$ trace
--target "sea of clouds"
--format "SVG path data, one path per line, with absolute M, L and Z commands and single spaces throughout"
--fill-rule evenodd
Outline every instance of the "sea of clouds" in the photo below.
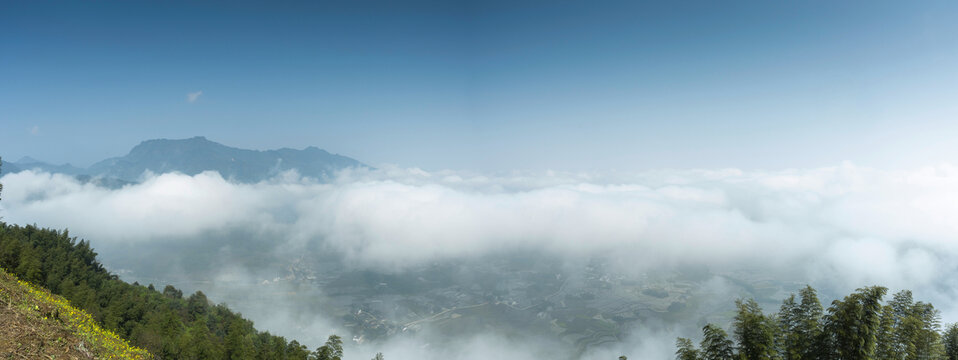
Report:
M 625 272 L 673 266 L 705 265 L 712 269 L 747 268 L 772 274 L 783 274 L 845 293 L 858 287 L 875 284 L 915 291 L 916 298 L 932 302 L 942 311 L 945 322 L 958 321 L 958 187 L 958 166 L 942 164 L 905 171 L 888 171 L 845 164 L 833 167 L 774 171 L 710 170 L 661 170 L 632 173 L 521 172 L 490 174 L 391 167 L 343 170 L 333 180 L 322 182 L 289 172 L 257 184 L 232 182 L 211 171 L 192 176 L 176 173 L 144 175 L 140 183 L 112 189 L 78 181 L 70 176 L 30 171 L 4 175 L 0 214 L 5 222 L 70 229 L 71 234 L 92 240 L 96 248 L 180 238 L 202 239 L 202 234 L 239 228 L 272 235 L 277 247 L 293 249 L 316 243 L 338 254 L 352 265 L 390 272 L 439 260 L 452 260 L 512 251 L 536 251 L 562 258 L 604 257 Z

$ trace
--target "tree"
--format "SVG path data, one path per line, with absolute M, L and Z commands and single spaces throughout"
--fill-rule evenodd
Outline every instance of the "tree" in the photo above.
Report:
M 171 285 L 166 285 L 166 286 L 163 291 L 163 295 L 168 297 L 172 299 L 181 299 L 182 297 L 182 291 L 177 289 Z
M 801 303 L 798 308 L 797 327 L 794 329 L 795 333 L 794 341 L 797 349 L 801 355 L 800 359 L 810 360 L 820 358 L 820 351 L 818 342 L 823 328 L 822 320 L 823 314 L 823 308 L 817 296 L 815 289 L 808 285 L 798 292 L 801 299 Z
M 888 352 L 889 358 L 910 360 L 925 359 L 932 359 L 945 354 L 945 348 L 941 341 L 939 312 L 930 304 L 921 302 L 914 302 L 911 291 L 903 290 L 893 295 L 893 299 L 889 303 L 887 312 L 888 320 L 883 319 L 882 323 L 888 323 L 893 326 L 889 340 L 893 344 L 879 346 L 879 352 Z
M 0 158 L 0 176 L 2 176 L 2 158 Z M 3 187 L 2 183 L 0 183 L 0 195 L 2 195 L 2 191 Z M 0 199 L 2 199 L 1 197 Z
M 238 319 L 234 319 L 229 325 L 225 343 L 227 355 L 230 360 L 244 360 L 253 358 L 253 343 L 249 336 L 249 324 L 246 320 Z
M 879 328 L 882 309 L 881 300 L 887 291 L 887 288 L 876 286 L 857 289 L 855 293 L 846 296 L 843 300 L 834 300 L 827 315 L 825 332 L 830 336 L 829 347 L 829 358 L 834 358 L 846 360 L 870 360 L 875 352 L 876 338 Z
M 823 310 L 815 290 L 808 285 L 799 292 L 800 302 L 796 301 L 794 293 L 784 300 L 778 316 L 779 326 L 781 332 L 782 352 L 783 358 L 787 360 L 809 360 L 820 358 L 817 341 L 820 335 L 822 326 L 821 322 Z
M 379 352 L 371 359 L 374 360 L 384 360 L 384 357 L 382 353 L 380 352 Z
M 794 293 L 784 300 L 779 312 L 778 320 L 782 336 L 784 360 L 802 360 L 803 350 L 798 342 L 799 324 L 802 320 L 801 315 L 801 309 L 798 303 L 796 303 Z
M 693 343 L 690 339 L 686 338 L 678 338 L 676 342 L 676 347 L 678 348 L 676 352 L 676 360 L 700 360 L 700 353 L 695 347 Z
M 958 360 L 958 324 L 950 324 L 944 334 L 943 338 L 943 342 L 947 360 Z
M 893 308 L 889 305 L 882 306 L 882 311 L 876 335 L 877 342 L 874 355 L 874 359 L 879 360 L 894 360 L 898 359 L 895 343 L 893 338 L 895 333 L 895 318 Z
M 324 345 L 316 349 L 312 358 L 318 360 L 342 360 L 343 354 L 342 339 L 337 335 L 330 335 Z
M 834 300 L 825 316 L 814 289 L 807 287 L 800 291 L 801 303 L 794 294 L 785 299 L 779 315 L 764 315 L 755 300 L 736 300 L 738 311 L 733 324 L 738 353 L 730 356 L 731 344 L 720 327 L 710 324 L 703 328 L 704 340 L 700 343 L 702 350 L 697 350 L 688 339 L 678 338 L 677 359 L 764 359 L 856 360 L 958 360 L 958 324 L 951 325 L 941 334 L 940 314 L 931 304 L 913 301 L 911 293 L 907 291 L 898 292 L 887 305 L 882 305 L 882 299 L 888 289 L 878 286 L 860 288 L 840 300 Z
M 773 319 L 765 316 L 757 302 L 753 298 L 745 301 L 740 299 L 735 302 L 738 310 L 733 322 L 734 336 L 738 344 L 738 352 L 741 359 L 746 360 L 758 360 L 775 359 L 777 355 L 776 329 L 777 325 Z
M 911 317 L 918 323 L 917 331 L 918 335 L 915 341 L 914 340 L 916 351 L 909 359 L 937 359 L 944 356 L 946 352 L 939 332 L 941 327 L 939 311 L 930 303 L 918 302 L 913 305 Z
M 209 301 L 205 295 L 202 291 L 198 291 L 189 296 L 187 300 L 187 312 L 189 320 L 192 321 L 206 316 L 208 309 L 209 305 Z
M 184 299 L 181 291 L 169 285 L 160 292 L 154 287 L 145 287 L 124 283 L 97 262 L 96 255 L 89 242 L 70 237 L 68 232 L 25 226 L 12 225 L 0 222 L 0 266 L 22 279 L 48 288 L 51 292 L 64 296 L 71 304 L 88 312 L 96 321 L 123 338 L 163 359 L 307 359 L 311 353 L 306 347 L 280 337 L 256 331 L 251 323 L 222 305 L 212 305 L 200 291 Z
M 890 321 L 893 326 L 893 330 L 889 339 L 890 345 L 890 351 L 889 355 L 896 359 L 907 359 L 909 355 L 916 351 L 914 341 L 914 339 L 917 335 L 917 324 L 911 316 L 913 301 L 912 293 L 906 290 L 894 294 L 888 306 L 890 310 Z
M 218 358 L 222 356 L 221 351 L 216 344 L 211 341 L 212 336 L 209 331 L 207 324 L 200 320 L 193 322 L 187 331 L 182 347 L 181 357 L 185 359 L 207 359 Z
M 722 328 L 710 323 L 703 327 L 703 339 L 700 344 L 702 355 L 703 360 L 732 360 L 734 357 L 733 342 L 729 339 L 727 334 Z

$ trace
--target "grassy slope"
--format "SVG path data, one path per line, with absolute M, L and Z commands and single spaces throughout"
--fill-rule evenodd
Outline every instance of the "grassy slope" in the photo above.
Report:
M 4 354 L 2 359 L 148 359 L 152 357 L 144 350 L 130 346 L 127 342 L 116 335 L 98 326 L 88 314 L 71 306 L 67 300 L 20 280 L 0 268 L 0 354 Z

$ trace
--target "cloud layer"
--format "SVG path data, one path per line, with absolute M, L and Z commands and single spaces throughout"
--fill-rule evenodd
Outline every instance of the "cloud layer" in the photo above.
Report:
M 566 258 L 603 257 L 625 265 L 624 270 L 700 263 L 718 269 L 743 267 L 793 275 L 813 284 L 826 284 L 844 292 L 869 283 L 912 289 L 945 310 L 945 321 L 957 321 L 953 300 L 958 250 L 958 168 L 945 164 L 908 171 L 884 171 L 845 164 L 835 167 L 805 170 L 766 171 L 714 170 L 669 170 L 634 174 L 518 173 L 491 175 L 395 168 L 345 171 L 330 183 L 319 183 L 290 172 L 258 184 L 235 184 L 211 172 L 190 176 L 175 173 L 147 177 L 143 183 L 113 190 L 82 183 L 66 176 L 27 171 L 5 176 L 2 215 L 6 221 L 69 229 L 99 247 L 172 238 L 198 238 L 205 232 L 243 228 L 278 235 L 277 245 L 320 244 L 339 253 L 355 266 L 394 270 L 434 261 L 521 250 L 539 251 Z

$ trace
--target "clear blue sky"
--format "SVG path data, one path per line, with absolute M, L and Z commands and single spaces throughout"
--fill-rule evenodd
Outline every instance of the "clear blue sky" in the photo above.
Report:
M 258 149 L 316 146 L 373 164 L 484 170 L 533 169 L 587 170 L 709 167 L 778 168 L 833 165 L 845 160 L 871 166 L 894 167 L 958 160 L 958 1 L 726 1 L 596 2 L 592 1 L 280 2 L 1 1 L 0 6 L 0 155 L 11 161 L 26 155 L 55 163 L 70 162 L 83 167 L 106 157 L 121 155 L 143 139 L 203 136 L 228 145 Z

